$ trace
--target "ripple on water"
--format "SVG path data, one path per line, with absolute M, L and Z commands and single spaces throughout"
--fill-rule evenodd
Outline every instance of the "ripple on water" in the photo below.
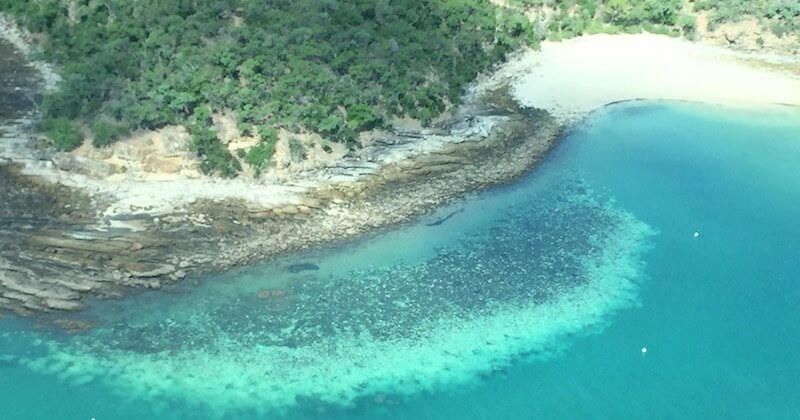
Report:
M 276 409 L 290 407 L 302 400 L 348 406 L 365 396 L 386 393 L 406 395 L 463 383 L 505 366 L 522 354 L 543 357 L 563 343 L 565 336 L 600 327 L 615 310 L 637 303 L 637 282 L 642 270 L 641 256 L 654 232 L 647 225 L 577 186 L 558 184 L 508 208 L 502 218 L 477 233 L 464 234 L 458 245 L 440 249 L 434 258 L 419 264 L 354 271 L 345 276 L 322 278 L 310 274 L 288 285 L 284 294 L 269 299 L 247 298 L 196 306 L 195 311 L 168 322 L 135 322 L 105 327 L 71 339 L 43 341 L 45 355 L 24 361 L 30 367 L 78 384 L 100 379 L 130 398 L 148 399 L 156 396 L 179 399 L 222 409 L 253 407 Z

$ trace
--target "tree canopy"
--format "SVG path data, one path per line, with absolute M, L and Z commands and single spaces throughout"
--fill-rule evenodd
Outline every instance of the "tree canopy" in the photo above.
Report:
M 58 91 L 44 99 L 42 128 L 59 148 L 68 149 L 80 144 L 79 125 L 92 130 L 95 145 L 103 146 L 125 136 L 130 130 L 150 130 L 173 124 L 184 124 L 192 136 L 192 147 L 202 158 L 202 170 L 234 177 L 242 165 L 218 139 L 210 116 L 217 112 L 232 111 L 241 132 L 258 136 L 262 142 L 240 159 L 260 172 L 275 152 L 275 130 L 281 128 L 290 132 L 313 131 L 327 139 L 355 146 L 359 132 L 384 127 L 394 117 L 411 117 L 428 124 L 450 106 L 457 106 L 466 85 L 521 45 L 535 46 L 542 38 L 558 39 L 599 32 L 643 31 L 693 37 L 696 21 L 683 0 L 509 0 L 501 6 L 483 0 L 0 0 L 0 10 L 12 14 L 32 32 L 43 33 L 45 58 L 60 65 L 63 80 Z M 760 18 L 777 34 L 800 31 L 800 3 L 794 0 L 695 0 L 694 10 L 711 10 L 714 23 L 735 20 L 747 15 Z M 548 11 L 547 18 L 531 22 L 524 12 L 532 8 Z
M 46 34 L 45 57 L 61 65 L 63 78 L 59 91 L 45 99 L 42 109 L 45 120 L 66 119 L 87 125 L 106 145 L 127 130 L 154 129 L 171 124 L 185 124 L 193 137 L 193 148 L 204 158 L 203 169 L 235 175 L 238 165 L 210 128 L 209 113 L 232 110 L 243 133 L 260 133 L 267 127 L 314 131 L 332 140 L 353 145 L 358 132 L 383 126 L 393 116 L 409 116 L 428 123 L 450 105 L 458 103 L 465 85 L 522 43 L 535 42 L 529 22 L 514 12 L 496 7 L 486 0 L 171 0 L 0 0 L 0 9 L 11 13 L 32 31 Z M 255 156 L 273 149 L 265 144 Z

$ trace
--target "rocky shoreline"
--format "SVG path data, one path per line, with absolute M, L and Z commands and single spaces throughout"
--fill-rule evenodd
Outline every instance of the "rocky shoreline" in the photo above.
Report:
M 81 310 L 90 298 L 117 298 L 131 290 L 156 289 L 180 280 L 258 262 L 274 256 L 345 241 L 418 218 L 434 208 L 482 190 L 511 181 L 534 168 L 556 144 L 564 128 L 596 107 L 615 101 L 636 98 L 710 101 L 723 104 L 753 104 L 796 103 L 799 83 L 795 75 L 743 61 L 756 57 L 651 35 L 595 36 L 544 46 L 540 53 L 521 52 L 502 68 L 478 83 L 465 95 L 463 105 L 429 129 L 400 124 L 391 132 L 377 132 L 364 141 L 363 148 L 294 167 L 284 160 L 265 176 L 223 180 L 199 175 L 179 126 L 124 141 L 108 149 L 95 149 L 88 144 L 71 153 L 57 153 L 39 146 L 33 127 L 34 115 L 15 113 L 0 126 L 0 312 L 25 316 Z M 32 71 L 20 72 L 5 93 L 33 97 L 47 88 L 46 74 L 31 84 Z M 236 133 L 222 117 L 218 132 L 236 147 Z M 594 53 L 594 66 L 582 65 Z M 675 73 L 674 68 L 692 69 Z M 15 104 L 27 103 L 19 97 Z
M 75 311 L 84 308 L 89 298 L 118 298 L 130 289 L 156 289 L 183 278 L 250 264 L 280 254 L 351 239 L 363 234 L 409 221 L 441 205 L 489 187 L 514 180 L 534 167 L 556 143 L 562 127 L 546 113 L 517 107 L 505 84 L 491 89 L 474 90 L 455 116 L 429 129 L 398 130 L 380 136 L 352 155 L 296 176 L 304 183 L 290 199 L 267 204 L 236 197 L 191 199 L 172 208 L 132 208 L 128 212 L 108 211 L 121 199 L 97 187 L 98 179 L 80 189 L 80 181 L 62 182 L 54 174 L 64 174 L 63 155 L 41 152 L 36 157 L 19 159 L 19 150 L 4 153 L 7 161 L 0 164 L 1 187 L 0 222 L 0 311 L 25 316 L 48 312 Z M 4 146 L 19 143 L 28 121 L 18 123 L 19 132 L 4 135 Z

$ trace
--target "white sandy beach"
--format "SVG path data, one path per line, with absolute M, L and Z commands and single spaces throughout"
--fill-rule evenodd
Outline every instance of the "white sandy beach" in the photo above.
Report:
M 735 52 L 726 48 L 706 45 L 660 35 L 638 34 L 634 35 L 592 35 L 555 43 L 544 42 L 540 51 L 527 52 L 512 60 L 499 71 L 498 76 L 515 80 L 513 85 L 515 98 L 523 105 L 543 109 L 566 122 L 612 102 L 635 99 L 657 99 L 694 101 L 747 107 L 774 104 L 800 105 L 800 75 L 789 70 L 792 66 L 797 70 L 800 58 L 760 55 Z

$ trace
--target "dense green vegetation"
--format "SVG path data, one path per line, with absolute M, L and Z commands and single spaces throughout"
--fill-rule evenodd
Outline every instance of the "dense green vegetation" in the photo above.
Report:
M 278 139 L 277 132 L 274 128 L 261 126 L 258 133 L 261 140 L 258 144 L 251 148 L 244 156 L 245 162 L 254 168 L 257 174 L 260 174 L 267 166 L 275 152 L 276 143 Z
M 171 124 L 184 124 L 192 136 L 191 147 L 202 159 L 202 170 L 234 177 L 241 168 L 240 159 L 260 173 L 269 165 L 275 150 L 278 127 L 294 133 L 313 131 L 325 138 L 355 147 L 359 132 L 386 126 L 393 116 L 410 116 L 426 124 L 459 101 L 464 86 L 522 44 L 534 46 L 541 38 L 562 39 L 587 33 L 650 32 L 693 37 L 696 21 L 683 0 L 508 0 L 502 8 L 484 0 L 85 0 L 0 0 L 0 10 L 11 13 L 32 32 L 43 33 L 45 58 L 60 65 L 63 78 L 59 91 L 44 100 L 42 128 L 58 148 L 68 150 L 80 144 L 77 126 L 90 129 L 96 146 L 106 146 L 134 130 L 154 129 Z M 761 17 L 776 34 L 800 30 L 800 3 L 795 0 L 695 0 L 694 10 L 711 10 L 715 22 L 734 20 L 746 15 Z M 242 133 L 259 137 L 260 144 L 234 157 L 219 140 L 213 128 L 213 113 L 232 110 Z M 533 8 L 548 11 L 546 19 L 530 22 L 523 13 Z M 290 145 L 293 157 L 305 155 L 305 145 Z
M 696 0 L 693 7 L 697 10 L 711 10 L 711 23 L 718 23 L 738 21 L 745 17 L 752 16 L 762 20 L 763 25 L 779 36 L 800 31 L 800 1 L 794 0 L 769 0 L 753 1 L 731 0 Z
M 762 25 L 779 36 L 800 31 L 800 1 L 794 0 L 695 0 L 691 1 L 679 0 L 515 0 L 511 3 L 524 8 L 545 8 L 553 11 L 552 16 L 545 22 L 541 22 L 537 28 L 539 33 L 553 39 L 567 38 L 587 33 L 639 32 L 645 30 L 650 32 L 693 37 L 696 29 L 696 19 L 693 13 L 700 11 L 711 11 L 711 24 L 724 22 L 737 21 L 747 17 L 754 17 L 762 21 Z
M 60 150 L 70 150 L 74 149 L 80 145 L 82 140 L 82 136 L 71 122 L 70 120 L 64 117 L 46 118 L 42 123 L 40 128 L 47 136 L 52 141 L 54 146 Z
M 0 9 L 13 14 L 30 31 L 47 35 L 44 51 L 47 59 L 62 65 L 63 82 L 58 93 L 46 98 L 42 106 L 45 126 L 66 121 L 91 126 L 97 144 L 107 144 L 130 130 L 158 128 L 170 124 L 185 124 L 193 138 L 191 147 L 203 158 L 203 170 L 232 176 L 240 169 L 237 161 L 220 142 L 212 128 L 211 114 L 224 110 L 233 110 L 244 133 L 261 133 L 281 126 L 291 132 L 314 131 L 332 140 L 354 145 L 358 132 L 386 125 L 392 116 L 410 116 L 427 123 L 452 104 L 457 104 L 466 84 L 522 43 L 535 41 L 530 23 L 515 12 L 496 7 L 486 0 L 183 0 L 0 0 Z M 262 144 L 244 160 L 260 170 L 274 149 L 274 138 L 261 136 Z M 71 139 L 53 139 L 58 147 L 73 147 Z
M 110 145 L 118 139 L 128 133 L 128 130 L 124 127 L 107 121 L 99 120 L 90 125 L 93 139 L 92 145 L 96 147 L 101 147 Z
M 527 8 L 546 8 L 553 11 L 552 17 L 538 26 L 539 33 L 551 39 L 559 39 L 572 37 L 584 34 L 597 33 L 638 32 L 646 31 L 677 36 L 682 35 L 692 37 L 696 27 L 695 17 L 682 12 L 684 1 L 680 0 L 515 0 L 514 4 Z

